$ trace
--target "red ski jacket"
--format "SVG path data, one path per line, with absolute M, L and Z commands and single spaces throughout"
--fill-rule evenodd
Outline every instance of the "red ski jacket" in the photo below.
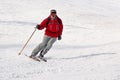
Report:
M 58 17 L 57 17 L 53 20 L 49 19 L 48 21 L 48 18 L 44 19 L 40 24 L 39 30 L 41 30 L 45 28 L 46 28 L 45 33 L 45 35 L 55 38 L 57 38 L 57 37 L 62 35 L 63 27 L 62 21 L 59 17 L 59 21 L 58 22 Z

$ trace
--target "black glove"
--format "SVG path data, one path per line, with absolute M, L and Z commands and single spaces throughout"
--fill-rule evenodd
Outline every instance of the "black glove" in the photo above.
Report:
M 40 27 L 40 25 L 37 24 L 36 27 L 38 30 Z
M 58 36 L 58 40 L 61 40 L 62 39 L 61 36 Z

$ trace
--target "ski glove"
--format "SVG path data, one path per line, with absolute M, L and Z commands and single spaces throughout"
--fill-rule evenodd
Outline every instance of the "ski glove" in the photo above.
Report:
M 61 40 L 62 39 L 61 36 L 58 36 L 58 40 Z
M 40 27 L 40 25 L 37 24 L 36 27 L 38 30 Z

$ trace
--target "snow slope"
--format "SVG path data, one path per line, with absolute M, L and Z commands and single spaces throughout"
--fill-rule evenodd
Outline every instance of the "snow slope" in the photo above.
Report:
M 48 0 L 0 0 L 0 80 L 57 80 L 67 80 L 65 79 L 72 80 L 120 80 L 120 34 L 120 27 L 119 23 L 120 19 L 120 0 L 59 0 L 61 1 L 53 0 L 52 1 Z M 42 39 L 44 34 L 44 30 L 42 31 L 36 31 L 36 32 L 27 46 L 23 52 L 21 56 L 18 56 L 19 51 L 34 30 L 35 25 L 41 22 L 45 18 L 49 15 L 50 9 L 55 9 L 58 11 L 58 15 L 62 18 L 64 25 L 64 30 L 63 35 L 61 41 L 57 41 L 51 50 L 45 56 L 48 61 L 47 63 L 43 62 L 36 62 L 24 56 L 24 54 L 30 55 L 35 46 L 39 44 Z

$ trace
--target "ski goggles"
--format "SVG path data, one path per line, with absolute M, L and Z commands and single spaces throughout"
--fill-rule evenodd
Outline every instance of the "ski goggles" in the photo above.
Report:
M 51 10 L 51 14 L 56 14 L 56 10 Z

